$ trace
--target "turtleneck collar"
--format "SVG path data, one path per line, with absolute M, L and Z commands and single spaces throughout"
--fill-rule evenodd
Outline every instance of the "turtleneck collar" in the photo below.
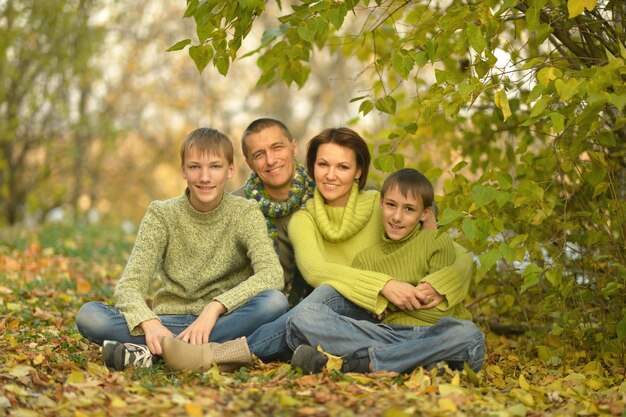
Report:
M 195 219 L 205 221 L 209 221 L 221 215 L 224 210 L 223 208 L 226 201 L 233 197 L 228 193 L 224 192 L 221 200 L 218 206 L 212 210 L 208 212 L 203 212 L 199 211 L 192 206 L 190 200 L 190 190 L 186 187 L 184 194 L 181 199 L 182 200 L 186 210 L 191 217 Z
M 316 221 L 318 229 L 326 241 L 333 242 L 333 243 L 347 240 L 358 232 L 363 229 L 371 217 L 374 200 L 378 195 L 378 193 L 367 193 L 358 191 L 358 184 L 355 182 L 352 186 L 349 198 L 345 207 L 332 207 L 325 204 L 322 196 L 319 190 L 315 189 L 314 197 L 306 203 L 306 208 Z

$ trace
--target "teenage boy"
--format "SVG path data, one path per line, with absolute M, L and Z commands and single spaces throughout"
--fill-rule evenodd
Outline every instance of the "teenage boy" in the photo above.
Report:
M 295 160 L 298 150 L 297 142 L 287 127 L 279 120 L 268 118 L 260 118 L 252 122 L 244 131 L 241 138 L 242 153 L 252 173 L 241 188 L 235 190 L 232 194 L 245 197 L 257 201 L 265 217 L 268 233 L 273 242 L 284 272 L 285 291 L 289 296 L 290 303 L 295 304 L 308 293 L 311 288 L 306 283 L 297 269 L 293 249 L 287 233 L 287 227 L 293 213 L 301 208 L 313 194 L 315 184 L 308 174 L 305 167 Z
M 389 176 L 384 183 L 381 192 L 381 212 L 385 231 L 382 242 L 363 251 L 354 259 L 353 267 L 388 274 L 398 280 L 414 285 L 419 299 L 440 301 L 434 309 L 399 309 L 391 306 L 380 324 L 339 315 L 324 304 L 308 304 L 287 320 L 287 344 L 295 350 L 291 363 L 292 367 L 301 369 L 306 373 L 316 373 L 322 370 L 328 358 L 312 347 L 320 346 L 328 354 L 343 356 L 342 372 L 367 372 L 381 370 L 409 372 L 419 366 L 433 366 L 440 361 L 446 361 L 452 369 L 462 369 L 464 361 L 476 372 L 480 369 L 484 360 L 485 350 L 484 336 L 471 320 L 471 313 L 461 304 L 469 288 L 469 281 L 463 282 L 439 275 L 437 280 L 428 279 L 428 275 L 451 264 L 457 256 L 453 242 L 446 233 L 420 228 L 420 224 L 427 216 L 433 201 L 433 186 L 423 175 L 414 169 L 403 169 Z M 420 293 L 424 288 L 435 289 L 430 295 Z M 419 286 L 427 282 L 431 287 Z
M 233 146 L 228 137 L 215 129 L 201 128 L 189 133 L 180 149 L 182 177 L 188 185 L 183 195 L 164 201 L 155 201 L 150 204 L 140 226 L 132 253 L 114 292 L 115 308 L 99 302 L 86 303 L 79 311 L 76 320 L 78 329 L 83 336 L 101 346 L 104 363 L 111 369 L 123 370 L 130 364 L 147 367 L 152 365 L 154 355 L 168 355 L 161 340 L 177 340 L 202 347 L 204 356 L 219 364 L 244 364 L 252 360 L 244 338 L 264 323 L 272 321 L 289 309 L 286 299 L 280 291 L 283 287 L 282 269 L 267 233 L 263 216 L 256 203 L 224 192 L 226 182 L 234 175 Z M 155 272 L 160 277 L 161 285 L 155 296 L 151 307 L 145 302 Z M 209 342 L 226 342 L 213 352 L 214 344 Z

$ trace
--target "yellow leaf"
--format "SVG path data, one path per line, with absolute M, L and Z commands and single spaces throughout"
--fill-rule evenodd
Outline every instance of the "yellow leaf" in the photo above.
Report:
M 28 395 L 28 391 L 17 385 L 13 384 L 7 384 L 3 386 L 3 389 L 8 392 L 10 392 L 18 396 L 23 397 L 24 397 Z
M 488 376 L 492 377 L 497 375 L 500 376 L 504 375 L 503 371 L 502 370 L 499 366 L 495 365 L 488 365 L 485 370 Z
M 438 401 L 438 406 L 444 411 L 450 412 L 452 413 L 456 413 L 457 409 L 456 405 L 454 403 L 451 399 L 445 398 L 440 398 Z
M 530 391 L 530 386 L 523 374 L 520 374 L 518 381 L 519 381 L 520 388 L 521 388 L 527 391 Z
M 202 407 L 199 406 L 192 403 L 186 403 L 184 406 L 188 416 L 193 417 L 202 417 L 203 415 L 203 411 Z
M 504 122 L 512 115 L 510 108 L 508 99 L 504 90 L 499 90 L 494 96 L 494 101 L 496 105 L 502 111 Z
M 494 378 L 491 382 L 493 385 L 494 386 L 499 389 L 503 389 L 506 387 L 506 383 L 502 378 L 496 377 L 498 378 Z
M 438 386 L 440 395 L 445 397 L 446 396 L 453 393 L 464 394 L 465 394 L 465 390 L 461 387 L 450 384 L 441 384 Z
M 456 371 L 451 381 L 451 384 L 456 386 L 460 386 L 460 374 L 457 372 Z
M 375 380 L 364 375 L 358 374 L 350 374 L 350 378 L 354 380 L 358 383 L 364 385 L 370 384 L 371 383 Z
M 279 399 L 279 404 L 283 407 L 297 407 L 301 406 L 301 402 L 296 399 L 288 395 L 284 394 L 280 394 Z
M 403 410 L 399 408 L 394 407 L 388 409 L 384 412 L 383 417 L 410 417 L 410 415 Z
M 340 371 L 343 364 L 343 362 L 342 358 L 328 353 L 324 351 L 320 345 L 318 345 L 317 350 L 325 355 L 328 359 L 328 361 L 326 365 L 326 369 L 329 371 L 335 370 L 336 371 Z
M 18 365 L 11 368 L 10 367 L 9 374 L 11 375 L 20 378 L 18 377 L 23 377 L 28 375 L 30 371 L 34 371 L 34 368 L 27 366 L 22 365 Z
M 420 367 L 413 371 L 408 380 L 404 382 L 404 385 L 411 389 L 415 390 L 427 388 L 431 385 L 431 380 L 430 376 L 425 374 L 423 369 L 424 368 Z
M 36 365 L 40 365 L 45 359 L 44 355 L 40 353 L 33 359 L 33 364 Z
M 594 379 L 589 379 L 585 381 L 585 384 L 590 388 L 596 391 L 601 389 L 603 386 L 602 382 L 599 381 Z
M 73 370 L 67 378 L 66 380 L 66 384 L 68 384 L 81 383 L 85 381 L 85 378 L 82 372 L 78 370 Z
M 573 18 L 583 13 L 585 9 L 592 11 L 596 6 L 597 0 L 568 0 L 568 4 L 569 18 Z
M 115 408 L 123 408 L 127 407 L 127 403 L 123 400 L 118 397 L 115 397 L 110 403 L 111 406 Z
M 90 292 L 91 290 L 91 286 L 89 282 L 85 279 L 81 277 L 80 276 L 77 280 L 77 293 L 80 294 L 86 294 Z

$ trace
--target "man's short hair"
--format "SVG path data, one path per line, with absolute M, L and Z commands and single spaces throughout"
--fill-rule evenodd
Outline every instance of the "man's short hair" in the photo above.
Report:
M 280 121 L 275 119 L 269 118 L 259 118 L 250 123 L 243 133 L 241 139 L 242 152 L 245 158 L 248 159 L 248 150 L 246 140 L 249 135 L 257 133 L 267 128 L 275 126 L 279 127 L 283 132 L 290 142 L 293 141 L 293 137 L 286 125 Z
M 432 207 L 434 199 L 434 190 L 431 182 L 422 174 L 418 171 L 412 168 L 404 168 L 389 175 L 385 180 L 381 189 L 381 198 L 384 198 L 385 194 L 395 187 L 397 187 L 402 195 L 406 197 L 410 195 L 417 198 L 417 197 L 421 198 L 424 208 Z
M 215 129 L 203 127 L 205 128 L 199 128 L 189 133 L 181 145 L 180 149 L 181 165 L 185 164 L 185 155 L 190 149 L 195 148 L 201 154 L 210 154 L 222 156 L 228 161 L 228 164 L 234 164 L 234 151 L 232 143 L 228 137 L 223 133 Z

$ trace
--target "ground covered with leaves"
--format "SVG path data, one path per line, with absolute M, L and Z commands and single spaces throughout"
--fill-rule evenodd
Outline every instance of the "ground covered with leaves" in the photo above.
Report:
M 213 369 L 205 373 L 172 372 L 160 365 L 153 368 L 111 372 L 102 365 L 98 348 L 80 337 L 74 323 L 76 311 L 85 301 L 98 300 L 110 302 L 113 287 L 120 274 L 134 238 L 115 230 L 56 227 L 40 231 L 4 230 L 0 237 L 0 415 L 19 416 L 118 416 L 125 415 L 210 416 L 375 416 L 392 417 L 415 416 L 548 416 L 601 415 L 626 417 L 626 390 L 624 359 L 617 357 L 590 358 L 583 352 L 571 352 L 569 360 L 561 363 L 540 360 L 529 337 L 503 338 L 487 331 L 488 359 L 480 373 L 416 369 L 410 376 L 393 373 L 348 374 L 332 371 L 312 376 L 302 376 L 283 363 L 263 364 L 258 360 L 253 367 L 229 374 Z

